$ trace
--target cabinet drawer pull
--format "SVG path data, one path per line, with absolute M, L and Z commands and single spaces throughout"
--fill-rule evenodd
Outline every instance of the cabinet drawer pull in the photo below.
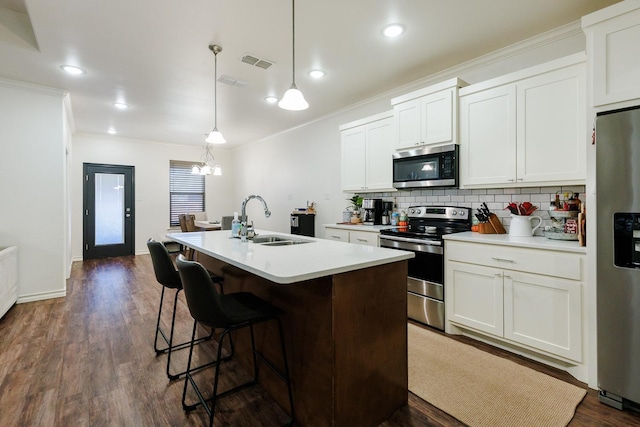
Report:
M 500 273 L 495 273 L 494 276 L 498 277 L 502 277 L 502 274 Z
M 342 238 L 338 235 L 331 235 L 332 238 L 338 239 Z
M 363 242 L 368 242 L 368 240 L 366 239 L 361 238 L 357 238 L 358 241 Z
M 506 259 L 502 258 L 493 257 L 490 259 L 496 260 L 494 261 L 502 262 L 515 263 L 515 261 L 510 259 Z

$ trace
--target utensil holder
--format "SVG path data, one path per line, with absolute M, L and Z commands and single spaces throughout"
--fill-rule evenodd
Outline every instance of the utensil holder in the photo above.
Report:
M 506 231 L 502 224 L 499 218 L 494 214 L 490 214 L 488 222 L 478 224 L 478 232 L 482 234 L 506 234 Z
M 490 222 L 486 222 L 484 223 L 479 223 L 478 226 L 478 232 L 482 234 L 496 234 L 496 232 L 494 228 Z

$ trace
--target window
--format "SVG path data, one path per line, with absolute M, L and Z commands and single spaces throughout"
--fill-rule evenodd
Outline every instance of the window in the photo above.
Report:
M 171 160 L 170 163 L 170 226 L 179 226 L 179 215 L 191 212 L 200 212 L 205 211 L 204 207 L 205 195 L 205 177 L 202 175 L 191 174 L 192 162 L 175 161 Z

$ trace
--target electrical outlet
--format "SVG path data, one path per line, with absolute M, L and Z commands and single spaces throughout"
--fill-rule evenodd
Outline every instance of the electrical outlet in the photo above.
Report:
M 292 193 L 288 193 L 287 198 L 289 199 L 287 200 L 292 200 L 293 198 L 293 197 Z

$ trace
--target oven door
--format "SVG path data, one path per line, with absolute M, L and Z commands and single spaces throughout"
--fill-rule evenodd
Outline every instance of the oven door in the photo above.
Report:
M 421 239 L 416 239 L 394 236 L 380 235 L 380 246 L 411 251 L 416 256 L 408 261 L 408 276 L 407 280 L 408 300 L 408 317 L 444 331 L 444 259 L 442 246 L 440 241 L 426 242 Z

